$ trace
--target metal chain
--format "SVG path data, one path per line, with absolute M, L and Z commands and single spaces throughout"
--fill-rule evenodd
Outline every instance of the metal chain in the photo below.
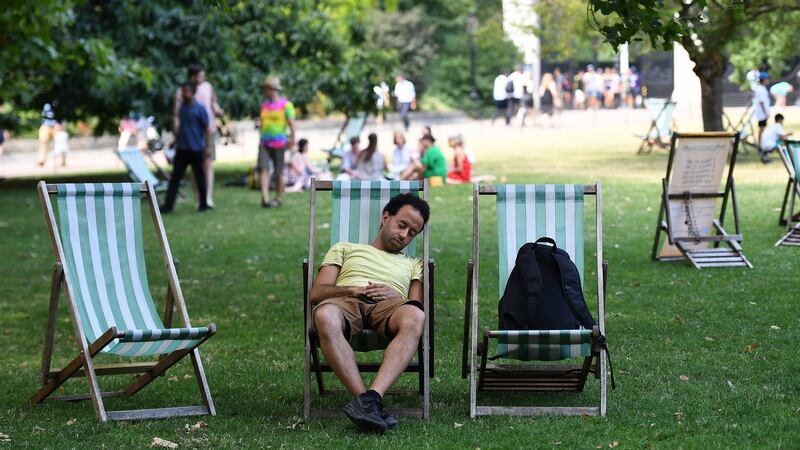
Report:
M 692 237 L 695 244 L 699 244 L 701 240 L 701 235 L 697 229 L 696 226 L 693 214 L 693 207 L 692 200 L 690 192 L 687 191 L 683 193 L 684 195 L 684 199 L 685 213 L 686 219 L 685 224 L 687 225 L 689 234 Z

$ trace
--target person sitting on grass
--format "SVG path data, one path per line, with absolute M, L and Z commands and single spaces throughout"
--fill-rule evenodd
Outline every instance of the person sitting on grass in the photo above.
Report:
M 463 139 L 460 134 L 452 136 L 448 139 L 448 144 L 453 151 L 454 156 L 453 161 L 453 170 L 448 172 L 446 182 L 449 184 L 454 184 L 467 183 L 471 182 L 471 162 L 463 142 Z
M 434 145 L 435 140 L 430 134 L 426 134 L 420 140 L 420 150 L 421 158 L 413 160 L 411 164 L 405 169 L 401 175 L 401 180 L 414 180 L 435 177 L 439 177 L 443 181 L 447 174 L 447 168 L 446 161 L 443 154 L 439 148 Z
M 761 162 L 768 163 L 771 161 L 768 154 L 776 149 L 779 141 L 786 140 L 793 132 L 785 132 L 783 126 L 784 116 L 780 113 L 775 115 L 775 123 L 767 127 L 762 134 L 760 144 Z
M 310 292 L 310 302 L 314 305 L 313 324 L 324 356 L 341 382 L 355 398 L 342 409 L 345 415 L 364 431 L 382 433 L 398 423 L 394 417 L 383 410 L 383 396 L 404 370 L 417 350 L 425 321 L 425 314 L 422 309 L 423 287 L 423 264 L 420 258 L 412 258 L 401 252 L 423 228 L 428 220 L 430 212 L 428 203 L 414 195 L 406 193 L 392 197 L 383 209 L 379 231 L 372 244 L 337 243 L 327 252 Z M 361 332 L 365 327 L 372 330 L 391 341 L 384 353 L 380 368 L 369 390 L 366 389 L 357 366 L 353 349 L 348 342 L 350 337 Z

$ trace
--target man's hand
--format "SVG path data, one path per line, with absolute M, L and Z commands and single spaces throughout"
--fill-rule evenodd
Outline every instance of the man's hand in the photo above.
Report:
M 371 299 L 380 302 L 380 301 L 400 299 L 403 298 L 401 294 L 391 287 L 387 285 L 379 283 L 374 283 L 370 281 L 365 288 L 365 295 Z

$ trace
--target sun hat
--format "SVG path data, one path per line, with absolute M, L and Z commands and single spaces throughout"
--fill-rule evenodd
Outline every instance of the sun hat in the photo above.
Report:
M 281 91 L 282 87 L 279 78 L 273 75 L 270 75 L 265 78 L 264 83 L 263 83 L 265 87 L 269 87 L 277 91 Z

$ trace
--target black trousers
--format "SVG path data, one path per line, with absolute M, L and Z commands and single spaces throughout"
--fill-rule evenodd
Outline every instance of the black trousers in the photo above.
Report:
M 175 202 L 180 182 L 184 176 L 187 166 L 191 166 L 194 177 L 198 188 L 199 204 L 199 209 L 205 209 L 207 205 L 206 201 L 207 189 L 205 175 L 203 168 L 204 156 L 204 151 L 195 151 L 183 150 L 177 149 L 173 163 L 173 170 L 170 179 L 164 203 L 162 206 L 164 210 L 172 210 Z

